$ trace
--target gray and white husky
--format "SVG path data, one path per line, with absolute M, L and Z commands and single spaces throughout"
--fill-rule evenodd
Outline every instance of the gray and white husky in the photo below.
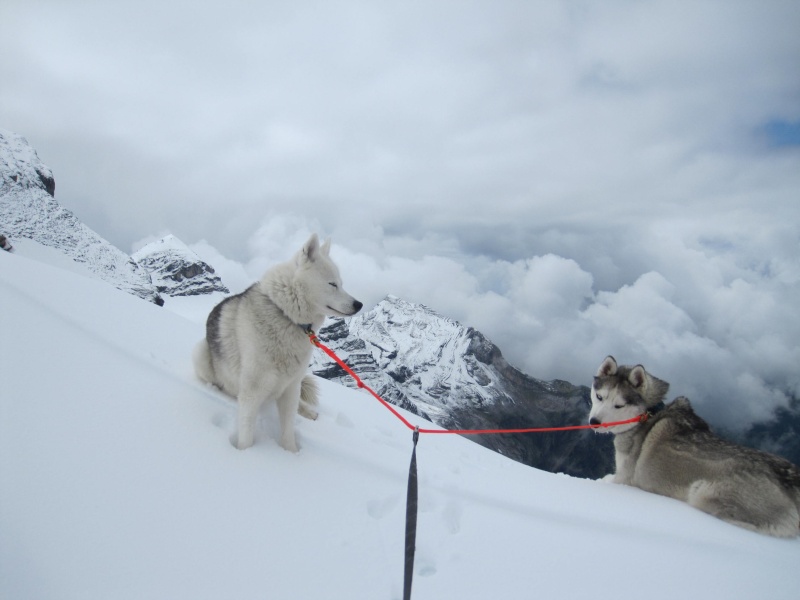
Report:
M 663 401 L 669 384 L 647 373 L 643 366 L 618 366 L 614 358 L 609 355 L 601 365 L 592 385 L 590 423 L 599 424 L 626 420 L 648 412 L 648 418 L 641 422 L 600 429 L 614 434 L 616 472 L 610 478 L 613 482 L 635 486 L 647 491 L 678 499 L 730 523 L 762 533 L 780 537 L 792 537 L 800 534 L 800 470 L 787 460 L 767 453 L 728 442 L 712 433 L 707 423 L 694 412 L 688 399 L 680 397 L 665 406 Z
M 280 445 L 288 451 L 297 452 L 294 425 L 295 414 L 299 412 L 309 418 L 316 418 L 317 387 L 307 370 L 313 348 L 307 333 L 319 327 L 326 316 L 350 316 L 362 309 L 362 304 L 343 290 L 339 270 L 329 256 L 330 239 L 321 246 L 317 235 L 313 234 L 293 259 L 270 268 L 259 281 L 240 294 L 226 298 L 211 311 L 206 324 L 206 336 L 196 347 L 193 354 L 195 372 L 199 378 L 218 387 L 238 400 L 238 431 L 236 446 L 242 450 L 253 445 L 257 417 L 261 407 L 267 400 L 277 402 L 281 430 Z

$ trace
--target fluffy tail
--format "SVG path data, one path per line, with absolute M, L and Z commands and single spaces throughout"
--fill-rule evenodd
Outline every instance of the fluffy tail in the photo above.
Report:
M 302 380 L 301 384 L 300 401 L 298 412 L 301 416 L 311 420 L 316 420 L 318 416 L 317 408 L 319 403 L 318 396 L 319 391 L 317 383 L 311 375 L 306 375 Z

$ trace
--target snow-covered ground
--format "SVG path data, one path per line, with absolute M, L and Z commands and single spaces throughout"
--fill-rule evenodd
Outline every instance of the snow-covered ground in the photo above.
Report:
M 256 446 L 240 453 L 230 445 L 235 404 L 193 378 L 189 354 L 203 332 L 202 320 L 188 319 L 54 264 L 25 243 L 16 254 L 0 253 L 0 599 L 222 599 L 227 598 L 391 600 L 401 598 L 406 475 L 411 451 L 411 433 L 371 396 L 323 381 L 321 415 L 316 423 L 298 418 L 299 454 L 286 453 L 275 442 L 275 418 L 266 414 Z M 520 465 L 455 435 L 423 435 L 419 443 L 420 509 L 413 599 L 419 600 L 507 598 L 680 599 L 797 599 L 800 588 L 800 540 L 777 540 L 735 528 L 678 502 L 626 487 L 550 474 Z

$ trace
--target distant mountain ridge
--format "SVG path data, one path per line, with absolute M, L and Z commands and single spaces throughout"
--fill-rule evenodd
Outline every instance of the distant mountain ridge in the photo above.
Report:
M 147 271 L 135 263 L 130 257 L 85 225 L 70 211 L 59 204 L 54 198 L 55 182 L 51 169 L 42 163 L 36 152 L 23 136 L 0 129 L 0 232 L 11 238 L 24 237 L 57 249 L 88 268 L 94 275 L 119 289 L 155 303 L 162 303 Z
M 388 401 L 448 429 L 496 429 L 563 426 L 586 423 L 589 409 L 588 388 L 563 381 L 542 381 L 529 376 L 509 365 L 498 348 L 478 331 L 442 316 L 424 306 L 388 296 L 369 311 L 347 319 L 329 319 L 319 332 L 320 338 L 340 356 L 367 384 Z M 521 462 L 544 470 L 594 478 L 613 471 L 613 447 L 611 437 L 588 431 L 572 432 L 486 435 L 473 436 L 473 440 Z M 314 353 L 311 369 L 317 375 L 352 387 L 355 383 L 323 353 Z
M 158 292 L 170 296 L 192 296 L 210 294 L 215 292 L 230 293 L 213 268 L 205 262 L 176 237 L 170 234 L 143 247 L 132 255 L 132 259 L 149 273 Z

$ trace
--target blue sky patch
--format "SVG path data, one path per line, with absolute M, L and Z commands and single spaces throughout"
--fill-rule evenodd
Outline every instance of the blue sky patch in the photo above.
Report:
M 781 120 L 774 120 L 767 123 L 764 127 L 764 131 L 771 146 L 781 147 L 790 146 L 800 146 L 800 122 L 789 122 Z

